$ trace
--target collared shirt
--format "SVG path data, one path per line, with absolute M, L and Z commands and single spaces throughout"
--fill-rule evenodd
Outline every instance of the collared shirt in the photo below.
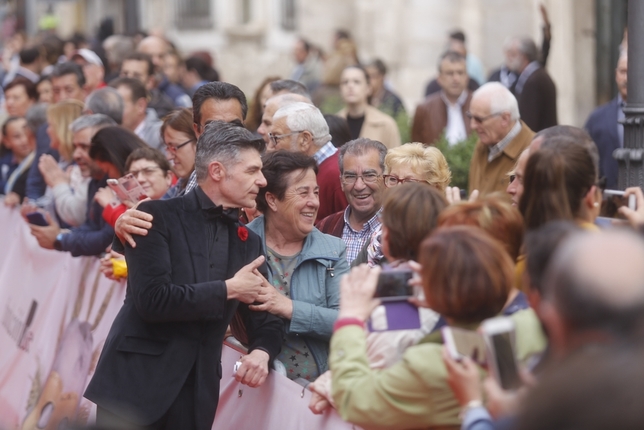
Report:
M 188 183 L 183 194 L 178 194 L 180 195 L 187 194 L 198 185 L 197 184 L 196 172 L 194 169 L 189 178 Z
M 468 91 L 464 90 L 455 103 L 451 103 L 443 91 L 441 91 L 440 95 L 447 108 L 447 124 L 445 130 L 445 137 L 451 146 L 459 142 L 464 140 L 467 138 L 467 134 L 463 115 L 462 108 L 468 97 Z
M 329 141 L 318 150 L 313 156 L 315 161 L 318 166 L 327 159 L 336 153 L 338 149 L 333 145 L 331 141 Z
M 351 226 L 349 220 L 350 206 L 348 206 L 344 213 L 344 219 L 345 223 L 342 235 L 342 239 L 345 243 L 347 248 L 346 252 L 346 256 L 349 264 L 351 264 L 371 237 L 376 230 L 380 228 L 381 224 L 379 217 L 382 210 L 382 208 L 370 219 L 364 223 L 363 228 L 359 231 L 354 230 Z
M 518 135 L 521 130 L 521 120 L 516 120 L 515 124 L 507 135 L 500 141 L 495 145 L 490 148 L 488 158 L 488 162 L 491 162 L 495 159 L 499 157 L 507 145 Z

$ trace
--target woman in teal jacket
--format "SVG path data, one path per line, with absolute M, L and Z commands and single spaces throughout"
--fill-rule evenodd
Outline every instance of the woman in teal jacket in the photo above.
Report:
M 282 351 L 278 358 L 285 366 L 288 378 L 311 381 L 328 369 L 329 342 L 339 306 L 339 280 L 349 269 L 346 257 L 346 247 L 340 239 L 322 233 L 313 226 L 319 205 L 319 189 L 316 179 L 317 165 L 313 159 L 301 153 L 280 151 L 266 155 L 263 160 L 264 166 L 262 171 L 267 180 L 267 186 L 260 191 L 257 198 L 258 209 L 264 213 L 247 226 L 261 237 L 266 252 L 269 277 L 257 299 L 258 304 L 250 307 L 256 310 L 265 310 L 283 318 L 286 322 Z

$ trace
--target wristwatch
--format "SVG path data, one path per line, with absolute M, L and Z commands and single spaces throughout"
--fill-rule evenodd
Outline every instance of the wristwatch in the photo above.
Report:
M 56 237 L 56 238 L 53 244 L 54 249 L 58 251 L 63 251 L 62 246 L 62 239 L 64 235 L 68 233 L 68 231 L 61 231 Z

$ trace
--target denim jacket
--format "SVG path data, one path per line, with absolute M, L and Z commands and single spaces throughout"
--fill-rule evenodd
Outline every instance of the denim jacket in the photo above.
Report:
M 341 239 L 322 233 L 314 227 L 312 231 L 305 239 L 304 243 L 291 279 L 291 298 L 293 302 L 293 313 L 290 321 L 285 321 L 285 328 L 287 333 L 303 336 L 316 361 L 320 373 L 325 372 L 328 368 L 329 341 L 331 337 L 334 323 L 338 315 L 340 292 L 339 285 L 341 276 L 349 272 L 349 267 L 346 257 L 346 246 Z M 260 236 L 264 251 L 266 251 L 265 230 L 265 217 L 260 216 L 246 226 Z M 269 278 L 273 275 L 268 265 Z

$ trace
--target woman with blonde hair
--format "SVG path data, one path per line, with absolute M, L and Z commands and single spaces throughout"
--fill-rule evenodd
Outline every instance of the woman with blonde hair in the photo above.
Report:
M 50 138 L 50 148 L 58 150 L 61 160 L 57 162 L 50 154 L 43 154 L 38 161 L 38 167 L 48 187 L 40 206 L 49 206 L 50 212 L 57 214 L 61 222 L 68 226 L 77 226 L 82 224 L 86 217 L 87 195 L 87 188 L 91 178 L 83 178 L 79 166 L 73 164 L 73 134 L 70 129 L 71 123 L 82 115 L 84 104 L 76 100 L 66 100 L 49 106 L 47 110 L 47 119 L 48 125 L 47 132 Z

